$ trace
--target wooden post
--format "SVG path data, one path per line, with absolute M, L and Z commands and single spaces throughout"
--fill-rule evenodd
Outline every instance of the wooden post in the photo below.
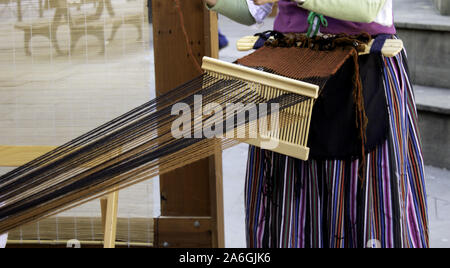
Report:
M 105 197 L 100 200 L 101 204 L 102 220 L 104 235 L 104 248 L 115 248 L 116 239 L 117 225 L 118 200 L 119 192 L 114 192 Z
M 218 145 L 216 148 L 215 155 L 216 157 L 209 158 L 209 165 L 215 168 L 210 170 L 210 178 L 212 178 L 210 185 L 210 192 L 212 197 L 210 201 L 211 203 L 211 211 L 212 225 L 215 229 L 212 233 L 212 244 L 220 248 L 225 248 L 225 241 L 224 214 L 223 189 L 222 155 L 221 149 Z
M 201 74 L 193 60 L 197 61 L 200 66 L 203 56 L 218 57 L 218 40 L 217 15 L 208 11 L 204 6 L 202 0 L 152 0 L 156 88 L 156 94 L 160 95 L 196 77 Z M 170 221 L 160 221 L 156 219 L 155 226 L 159 226 L 155 232 L 157 244 L 155 246 L 172 245 L 183 246 L 182 241 L 164 241 L 159 235 L 158 229 L 169 230 L 160 226 L 166 222 L 173 222 L 177 217 L 181 220 L 186 217 L 205 217 L 210 219 L 211 236 L 210 247 L 224 247 L 222 170 L 221 161 L 221 151 L 217 150 L 216 155 L 170 173 L 160 177 L 161 197 L 161 211 L 162 217 L 171 217 Z M 181 25 L 181 16 L 184 21 L 184 29 Z M 185 29 L 188 36 L 188 41 L 184 33 Z M 181 4 L 177 9 L 177 2 Z M 194 57 L 189 54 L 190 49 Z M 182 236 L 177 239 L 182 240 Z

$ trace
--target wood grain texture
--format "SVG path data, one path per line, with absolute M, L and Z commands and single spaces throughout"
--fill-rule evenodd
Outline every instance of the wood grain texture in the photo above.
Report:
M 153 10 L 153 24 L 156 92 L 157 96 L 185 83 L 201 74 L 200 70 L 195 65 L 201 66 L 201 61 L 204 56 L 218 57 L 218 44 L 217 15 L 210 12 L 205 9 L 201 0 L 180 0 L 182 15 L 184 19 L 184 27 L 188 36 L 188 41 L 184 34 L 178 9 L 175 1 L 171 0 L 152 0 Z M 216 220 L 223 217 L 217 217 L 217 213 L 223 213 L 223 209 L 211 208 L 224 202 L 216 200 L 223 197 L 217 195 L 216 181 L 221 179 L 221 166 L 217 167 L 218 163 L 221 163 L 221 152 L 214 157 L 205 159 L 183 168 L 178 169 L 161 177 L 160 183 L 161 191 L 161 216 L 211 216 Z M 210 240 L 210 245 L 217 247 L 223 238 L 215 239 L 214 245 Z M 219 235 L 217 225 L 212 232 L 217 236 L 223 237 L 223 230 Z
M 209 217 L 162 217 L 155 219 L 155 230 L 159 230 L 155 238 L 155 246 L 165 248 L 207 248 L 211 247 L 213 228 L 212 219 Z

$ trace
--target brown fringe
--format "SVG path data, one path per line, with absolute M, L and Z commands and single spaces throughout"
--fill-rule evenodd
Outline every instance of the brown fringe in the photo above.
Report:
M 361 146 L 362 150 L 361 155 L 361 163 L 359 167 L 359 178 L 362 183 L 364 182 L 365 169 L 366 165 L 366 158 L 365 147 L 367 139 L 367 133 L 368 119 L 367 115 L 365 111 L 365 104 L 364 99 L 362 82 L 360 76 L 360 72 L 358 58 L 358 54 L 357 50 L 353 50 L 353 57 L 355 69 L 353 80 L 354 87 L 353 96 L 356 107 L 355 111 L 356 113 L 356 127 L 359 128 L 361 141 Z
M 289 33 L 280 38 L 274 39 L 270 39 L 266 41 L 265 45 L 271 47 L 292 47 L 309 48 L 314 50 L 329 51 L 335 50 L 339 47 L 346 48 L 351 47 L 355 48 L 357 52 L 363 52 L 365 49 L 365 45 L 367 45 L 372 39 L 370 35 L 366 33 L 364 33 L 357 35 L 347 35 L 343 34 L 335 35 L 326 35 L 318 36 L 310 38 L 303 34 L 293 33 Z

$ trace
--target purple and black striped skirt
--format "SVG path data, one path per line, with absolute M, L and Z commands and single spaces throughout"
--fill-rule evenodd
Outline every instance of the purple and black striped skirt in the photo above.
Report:
M 424 168 L 420 138 L 417 121 L 417 112 L 413 92 L 406 65 L 406 57 L 404 53 L 393 58 L 383 58 L 384 91 L 386 96 L 389 119 L 389 132 L 387 140 L 369 153 L 366 157 L 364 179 L 358 173 L 360 160 L 316 160 L 302 161 L 254 147 L 250 147 L 247 169 L 245 194 L 247 247 L 266 248 L 302 248 L 381 247 L 385 248 L 400 247 L 429 247 L 429 240 L 426 195 L 424 177 Z

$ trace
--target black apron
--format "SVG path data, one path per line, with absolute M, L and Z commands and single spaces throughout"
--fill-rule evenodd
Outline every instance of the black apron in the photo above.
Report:
M 323 160 L 343 160 L 360 158 L 362 153 L 362 143 L 355 113 L 356 106 L 354 102 L 353 94 L 354 88 L 353 84 L 354 64 L 353 59 L 350 58 L 334 76 L 328 81 L 316 103 L 313 110 L 308 147 L 309 146 L 311 150 L 310 155 L 312 159 Z M 359 57 L 360 75 L 362 81 L 366 115 L 368 118 L 368 125 L 366 131 L 367 138 L 364 152 L 369 153 L 379 145 L 385 142 L 387 138 L 389 126 L 387 106 L 383 81 L 383 66 L 382 57 L 378 54 L 370 54 Z

